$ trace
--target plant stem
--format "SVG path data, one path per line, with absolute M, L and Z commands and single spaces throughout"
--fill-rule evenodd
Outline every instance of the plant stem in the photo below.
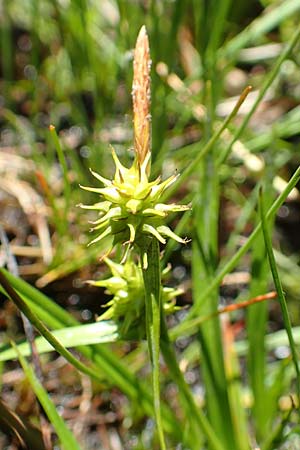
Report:
M 164 358 L 171 375 L 178 386 L 179 392 L 182 396 L 182 400 L 185 402 L 186 411 L 190 416 L 186 418 L 191 422 L 191 429 L 194 420 L 198 431 L 202 431 L 212 450 L 222 450 L 222 446 L 215 432 L 200 407 L 196 406 L 195 400 L 191 391 L 185 380 L 183 375 L 177 362 L 176 356 L 169 337 L 167 328 L 163 314 L 161 320 L 161 333 L 162 337 L 161 342 L 161 347 Z M 199 443 L 196 443 L 196 449 Z M 197 436 L 195 436 L 196 440 Z
M 145 261 L 145 257 L 148 264 L 143 264 L 142 268 L 145 292 L 146 329 L 148 346 L 152 367 L 152 382 L 154 401 L 154 407 L 158 432 L 161 449 L 166 450 L 166 446 L 163 431 L 161 412 L 160 397 L 159 372 L 160 338 L 160 329 L 161 323 L 160 319 L 161 311 L 161 275 L 160 264 L 159 245 L 157 239 L 150 237 L 146 237 L 140 246 L 141 254 L 141 261 Z
M 264 209 L 264 201 L 262 192 L 261 188 L 259 202 L 261 218 L 262 230 L 266 248 L 268 256 L 269 263 L 272 275 L 274 284 L 276 289 L 285 327 L 288 337 L 291 353 L 292 360 L 294 364 L 296 376 L 296 386 L 298 399 L 298 403 L 297 407 L 300 408 L 300 372 L 298 362 L 299 358 L 298 357 L 297 350 L 292 331 L 292 327 L 286 302 L 285 295 L 282 288 L 281 280 L 280 280 L 273 251 L 271 238 L 269 233 L 267 220 L 266 215 Z

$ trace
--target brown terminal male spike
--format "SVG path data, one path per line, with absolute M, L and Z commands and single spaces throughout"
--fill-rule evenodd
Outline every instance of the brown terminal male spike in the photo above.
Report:
M 132 88 L 134 135 L 134 148 L 137 155 L 137 159 L 140 165 L 141 165 L 150 151 L 151 139 L 151 117 L 150 110 L 151 100 L 150 77 L 151 61 L 150 57 L 149 42 L 147 32 L 145 26 L 142 26 L 138 35 L 134 52 L 133 71 L 133 83 Z

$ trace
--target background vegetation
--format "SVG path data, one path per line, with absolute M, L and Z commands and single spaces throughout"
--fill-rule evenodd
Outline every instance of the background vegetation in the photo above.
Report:
M 132 161 L 132 111 L 131 107 L 132 51 L 141 24 L 146 24 L 150 40 L 152 63 L 152 131 L 153 177 L 161 173 L 165 179 L 176 171 L 182 173 L 172 199 L 181 203 L 192 202 L 192 211 L 173 219 L 172 228 L 193 240 L 186 247 L 169 242 L 163 254 L 163 265 L 172 264 L 169 286 L 182 286 L 186 292 L 177 301 L 182 308 L 167 319 L 180 370 L 169 361 L 161 361 L 162 418 L 168 449 L 299 449 L 299 389 L 297 347 L 300 343 L 299 312 L 299 179 L 300 88 L 299 28 L 300 6 L 299 0 L 195 1 L 28 0 L 4 0 L 0 2 L 1 68 L 0 124 L 1 128 L 0 173 L 1 266 L 2 297 L 0 315 L 1 359 L 0 448 L 20 449 L 18 434 L 30 450 L 47 448 L 40 435 L 40 422 L 54 449 L 159 449 L 154 417 L 147 346 L 144 341 L 119 342 L 113 323 L 106 329 L 94 320 L 108 299 L 101 289 L 85 285 L 85 280 L 105 278 L 108 269 L 98 260 L 104 250 L 101 244 L 89 247 L 88 221 L 96 219 L 93 213 L 76 208 L 77 203 L 92 203 L 95 197 L 79 189 L 79 184 L 93 185 L 89 167 L 109 178 L 113 171 L 109 144 L 113 145 L 124 165 Z M 30 353 L 23 345 L 13 351 L 10 342 L 24 339 L 24 333 L 14 303 L 44 334 L 43 323 L 54 333 L 47 336 L 58 353 L 49 352 L 44 341 L 39 344 L 44 388 L 22 355 Z M 218 132 L 248 84 L 254 88 L 220 137 Z M 48 416 L 39 420 L 33 390 Z M 259 296 L 267 300 L 249 306 L 242 303 Z M 241 303 L 242 308 L 231 311 L 225 306 Z M 60 140 L 48 130 L 51 123 L 55 126 Z M 273 299 L 273 278 L 278 296 Z M 14 360 L 17 352 L 23 369 Z M 76 346 L 76 353 L 66 351 Z M 217 314 L 220 307 L 226 312 Z

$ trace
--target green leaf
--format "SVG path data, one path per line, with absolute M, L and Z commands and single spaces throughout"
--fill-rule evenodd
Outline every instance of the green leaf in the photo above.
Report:
M 296 375 L 296 384 L 298 399 L 298 408 L 300 408 L 300 380 L 299 359 L 292 330 L 291 323 L 284 293 L 282 287 L 280 279 L 278 272 L 274 254 L 272 246 L 271 238 L 268 230 L 267 217 L 264 210 L 264 202 L 261 189 L 260 194 L 260 209 L 262 228 L 264 239 L 269 261 L 270 268 L 271 270 L 274 283 L 280 305 L 284 323 L 285 328 L 287 333 Z
M 55 338 L 59 340 L 61 344 L 67 348 L 71 348 L 82 345 L 88 345 L 104 343 L 116 341 L 118 338 L 117 325 L 110 321 L 105 321 L 85 325 L 81 325 L 74 327 L 69 327 L 57 330 L 52 333 Z M 43 337 L 39 337 L 35 339 L 36 348 L 39 354 L 50 352 L 55 350 L 51 344 Z M 0 361 L 6 361 L 15 358 L 17 355 L 14 349 L 7 345 L 0 345 Z M 26 341 L 17 345 L 18 351 L 23 356 L 30 356 L 31 352 L 29 345 Z
M 97 369 L 95 373 L 89 375 L 101 382 L 107 380 L 112 384 L 116 385 L 121 390 L 134 402 L 138 402 L 139 406 L 146 415 L 154 416 L 153 398 L 147 384 L 142 382 L 139 378 L 134 375 L 110 349 L 100 344 L 92 347 L 82 346 L 77 348 L 86 359 L 94 363 Z M 0 269 L 0 274 L 3 274 L 7 280 L 26 302 L 30 309 L 36 313 L 49 327 L 56 329 L 79 325 L 78 321 L 65 310 L 49 298 L 39 291 L 21 279 L 14 276 L 5 269 Z M 171 410 L 165 405 L 162 405 L 164 430 L 180 441 L 183 439 L 182 430 L 179 426 Z
M 18 357 L 24 371 L 29 381 L 31 386 L 43 408 L 49 420 L 53 426 L 57 434 L 62 446 L 66 450 L 81 450 L 81 448 L 74 436 L 58 413 L 55 406 L 49 397 L 46 391 L 36 376 L 33 370 L 19 351 L 17 346 L 12 341 L 12 345 Z

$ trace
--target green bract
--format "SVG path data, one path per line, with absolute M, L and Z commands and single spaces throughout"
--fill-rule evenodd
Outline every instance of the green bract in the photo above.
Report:
M 145 235 L 151 235 L 158 239 L 162 244 L 166 243 L 166 237 L 170 237 L 181 243 L 186 243 L 188 239 L 183 239 L 175 234 L 165 223 L 165 219 L 169 212 L 187 211 L 190 207 L 185 205 L 159 203 L 162 195 L 169 186 L 178 178 L 174 175 L 162 182 L 160 177 L 149 183 L 148 176 L 151 155 L 150 151 L 141 164 L 136 157 L 130 169 L 122 165 L 113 149 L 112 154 L 116 167 L 115 175 L 113 180 L 108 180 L 92 170 L 91 172 L 105 187 L 97 188 L 81 186 L 85 190 L 98 193 L 103 201 L 90 206 L 79 205 L 84 208 L 99 210 L 99 219 L 93 223 L 92 231 L 98 231 L 98 235 L 90 244 L 95 243 L 108 236 L 113 237 L 113 246 L 117 243 L 134 244 Z

